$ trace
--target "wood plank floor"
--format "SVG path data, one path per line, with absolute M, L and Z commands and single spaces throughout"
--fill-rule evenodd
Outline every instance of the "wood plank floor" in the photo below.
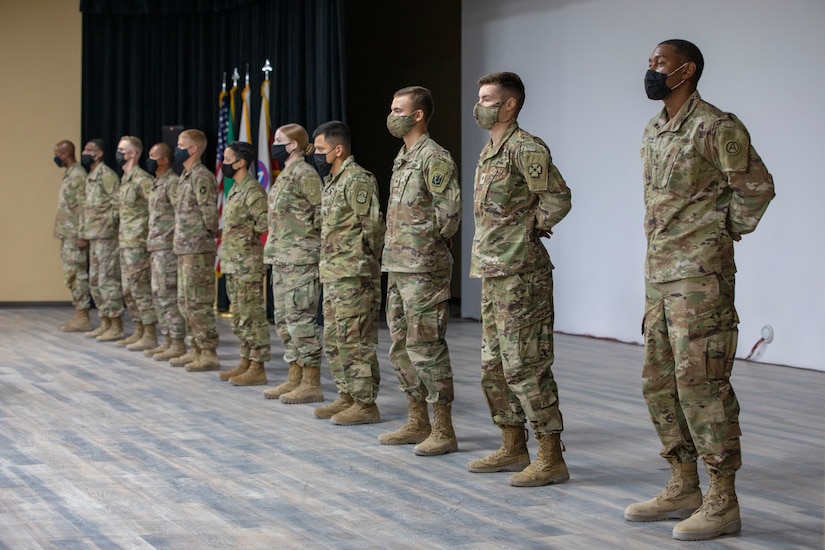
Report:
M 628 523 L 622 518 L 625 505 L 658 493 L 669 475 L 642 399 L 639 380 L 642 349 L 636 346 L 557 334 L 556 373 L 566 428 L 563 438 L 571 479 L 567 484 L 537 488 L 509 488 L 506 474 L 470 474 L 465 465 L 499 446 L 499 433 L 490 420 L 479 387 L 480 324 L 454 320 L 447 331 L 457 384 L 454 418 L 461 451 L 441 457 L 415 457 L 410 446 L 380 446 L 376 436 L 402 424 L 407 408 L 387 359 L 389 336 L 384 326 L 380 334 L 382 387 L 378 402 L 384 422 L 368 426 L 340 427 L 312 416 L 312 405 L 286 405 L 262 398 L 262 387 L 238 388 L 219 381 L 215 373 L 189 373 L 123 349 L 58 331 L 55 326 L 71 317 L 69 308 L 0 309 L 0 549 L 229 548 L 562 548 L 566 549 L 643 548 L 783 549 L 823 547 L 823 469 L 825 465 L 825 373 L 738 361 L 733 382 L 742 405 L 744 467 L 737 479 L 744 527 L 740 535 L 705 543 L 681 543 L 670 538 L 674 522 Z M 235 362 L 236 342 L 226 318 L 220 318 L 220 358 L 227 367 Z M 273 359 L 267 369 L 271 382 L 283 379 L 282 349 L 273 330 Z M 328 401 L 333 397 L 333 384 L 325 370 L 322 381 Z

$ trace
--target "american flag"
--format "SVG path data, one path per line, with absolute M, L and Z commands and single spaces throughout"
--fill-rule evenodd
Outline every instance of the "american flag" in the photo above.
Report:
M 230 134 L 234 134 L 232 128 L 230 106 L 230 94 L 223 89 L 219 96 L 219 120 L 216 159 L 216 177 L 218 184 L 218 200 L 219 222 L 219 229 L 223 230 L 223 222 L 222 213 L 225 195 L 225 187 L 231 186 L 232 181 L 224 177 L 222 171 L 223 154 L 231 136 Z M 215 269 L 217 277 L 221 277 L 220 262 L 220 255 L 221 239 L 217 238 L 217 251 L 215 263 Z

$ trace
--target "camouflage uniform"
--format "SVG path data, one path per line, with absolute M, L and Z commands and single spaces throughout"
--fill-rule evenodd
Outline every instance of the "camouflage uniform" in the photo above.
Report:
M 318 268 L 321 238 L 321 182 L 315 169 L 302 159 L 285 167 L 272 185 L 268 195 L 269 231 L 264 254 L 264 261 L 273 265 L 272 282 L 275 326 L 285 348 L 284 361 L 288 363 L 296 363 L 303 367 L 320 367 L 322 352 L 317 316 L 320 285 Z
M 119 236 L 121 274 L 123 297 L 131 316 L 134 321 L 147 325 L 156 324 L 156 314 L 152 301 L 150 278 L 150 258 L 147 249 L 148 223 L 148 199 L 152 184 L 152 178 L 148 173 L 136 165 L 128 174 L 124 174 L 121 180 L 119 207 L 120 222 L 119 227 Z
M 148 201 L 149 215 L 147 249 L 150 253 L 152 298 L 160 325 L 161 333 L 173 339 L 183 339 L 185 335 L 185 324 L 177 302 L 177 280 L 178 260 L 173 251 L 173 242 L 175 223 L 175 206 L 177 201 L 179 178 L 172 170 L 167 170 L 164 174 L 156 179 L 150 192 Z
M 235 182 L 228 194 L 223 213 L 224 226 L 220 256 L 222 272 L 226 274 L 227 291 L 232 307 L 233 332 L 241 340 L 240 357 L 263 363 L 270 359 L 270 338 L 265 309 L 263 249 L 260 238 L 267 229 L 267 196 L 257 180 L 248 173 L 243 179 Z
M 355 402 L 368 405 L 374 403 L 379 389 L 380 374 L 377 356 L 377 320 L 380 301 L 380 257 L 383 240 L 384 224 L 379 208 L 376 178 L 356 163 L 351 155 L 345 160 L 337 173 L 326 176 L 322 193 L 320 279 L 324 286 L 323 308 L 325 320 L 325 351 L 332 376 L 340 393 L 350 395 Z
M 82 218 L 85 199 L 86 171 L 78 162 L 66 169 L 62 177 L 59 194 L 57 211 L 54 230 L 54 237 L 61 239 L 61 255 L 64 283 L 71 292 L 73 306 L 78 310 L 88 310 L 91 306 L 88 267 L 88 250 L 78 248 L 77 244 Z
M 200 350 L 217 351 L 218 337 L 213 309 L 215 276 L 216 232 L 218 227 L 217 186 L 215 175 L 198 160 L 188 171 L 184 171 L 180 178 L 176 208 L 173 249 L 178 258 L 178 306 L 192 334 L 193 344 Z
M 738 339 L 738 318 L 734 305 L 735 268 L 732 242 L 753 231 L 774 195 L 773 180 L 751 144 L 747 130 L 737 118 L 705 102 L 694 92 L 671 121 L 664 110 L 651 120 L 645 130 L 641 148 L 645 194 L 647 250 L 645 266 L 646 304 L 643 331 L 645 342 L 643 390 L 652 420 L 663 445 L 661 456 L 691 463 L 701 456 L 708 467 L 717 472 L 733 472 L 741 466 L 738 417 L 739 405 L 729 381 Z
M 557 387 L 552 374 L 554 309 L 553 302 L 552 264 L 547 251 L 539 238 L 542 232 L 549 232 L 570 210 L 570 191 L 552 161 L 549 149 L 541 140 L 520 129 L 514 120 L 497 146 L 489 141 L 481 153 L 475 177 L 474 198 L 475 233 L 473 243 L 470 277 L 482 277 L 482 386 L 494 423 L 500 426 L 524 424 L 526 418 L 538 434 L 559 433 L 564 429 L 559 409 Z
M 119 213 L 118 214 L 119 179 L 113 170 L 102 162 L 89 173 L 86 180 L 86 194 L 85 205 L 79 238 L 89 240 L 89 279 L 90 291 L 101 316 L 109 318 L 120 318 L 123 312 L 123 301 L 119 260 L 118 237 Z
M 408 152 L 404 145 L 394 161 L 387 215 L 387 229 L 383 254 L 383 270 L 388 272 L 387 319 L 392 340 L 390 358 L 402 390 L 418 401 L 448 404 L 454 400 L 450 358 L 445 336 L 449 312 L 450 284 L 453 260 L 450 250 L 450 240 L 457 230 L 461 214 L 461 195 L 455 165 L 448 151 L 442 148 L 425 133 L 420 137 Z

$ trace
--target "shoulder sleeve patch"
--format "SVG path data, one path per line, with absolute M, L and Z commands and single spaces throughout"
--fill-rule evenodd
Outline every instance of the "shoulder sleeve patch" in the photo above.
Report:
M 427 184 L 430 191 L 434 193 L 439 193 L 443 191 L 453 175 L 453 168 L 450 162 L 437 158 L 430 163 L 427 178 Z
M 719 159 L 720 169 L 725 172 L 741 172 L 747 170 L 750 143 L 748 133 L 743 129 L 735 126 L 723 125 L 717 131 L 716 140 L 717 154 Z
M 320 191 L 321 185 L 320 180 L 316 177 L 305 177 L 302 185 L 303 193 L 310 204 L 315 205 L 320 204 L 321 200 L 321 195 Z
M 531 191 L 548 191 L 548 180 L 550 173 L 550 159 L 549 154 L 545 151 L 539 150 L 537 151 L 523 151 L 519 157 L 519 161 L 523 176 L 527 182 L 528 186 Z
M 364 182 L 356 182 L 352 188 L 351 207 L 356 214 L 360 216 L 366 215 L 369 211 L 371 200 L 371 190 L 369 185 Z

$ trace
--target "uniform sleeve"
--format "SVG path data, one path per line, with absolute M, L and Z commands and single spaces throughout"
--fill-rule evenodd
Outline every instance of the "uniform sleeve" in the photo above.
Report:
M 541 231 L 549 231 L 567 215 L 571 208 L 571 193 L 560 173 L 553 162 L 548 148 L 540 143 L 525 142 L 519 150 L 516 162 L 527 184 L 530 191 L 538 196 L 539 202 L 536 212 L 535 228 Z
M 216 182 L 209 172 L 197 175 L 193 182 L 193 189 L 205 228 L 212 234 L 216 232 L 218 225 L 217 196 Z
M 743 125 L 731 114 L 729 119 L 721 121 L 715 128 L 709 141 L 711 162 L 724 174 L 731 192 L 731 198 L 726 223 L 726 227 L 734 240 L 739 240 L 741 236 L 754 231 L 775 194 L 773 179 L 763 162 L 750 143 L 749 135 Z
M 380 211 L 378 202 L 377 181 L 371 174 L 366 174 L 355 179 L 349 189 L 349 195 L 348 199 L 350 206 L 358 218 L 362 229 L 362 239 L 376 259 L 380 259 L 383 248 L 383 239 L 386 229 L 383 217 Z
M 167 197 L 173 207 L 176 207 L 178 198 L 179 182 L 179 178 L 175 177 L 172 177 L 167 187 Z
M 429 158 L 425 163 L 423 172 L 427 186 L 433 197 L 433 205 L 436 217 L 436 223 L 441 236 L 445 239 L 450 239 L 456 232 L 460 223 L 462 207 L 461 202 L 461 192 L 455 164 L 447 153 L 443 155 L 436 155 Z
M 111 216 L 115 225 L 119 224 L 120 181 L 116 174 L 112 171 L 108 170 L 102 174 L 102 185 L 103 189 L 109 198 Z
M 76 170 L 71 177 L 71 185 L 73 192 L 72 203 L 71 207 L 76 214 L 76 219 L 78 235 L 82 234 L 85 216 L 86 182 L 86 175 Z
M 256 192 L 250 195 L 247 206 L 249 215 L 253 222 L 253 233 L 261 235 L 268 231 L 268 212 L 267 197 L 259 185 L 260 192 Z
M 319 176 L 314 172 L 305 176 L 302 181 L 302 192 L 305 198 L 312 209 L 312 225 L 315 230 L 320 231 L 321 225 L 321 181 Z

